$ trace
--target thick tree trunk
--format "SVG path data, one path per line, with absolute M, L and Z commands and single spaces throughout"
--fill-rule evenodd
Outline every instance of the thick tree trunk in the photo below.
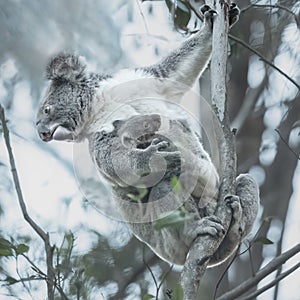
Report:
M 226 232 L 229 227 L 231 219 L 231 212 L 223 200 L 227 194 L 235 194 L 236 160 L 233 135 L 230 129 L 228 116 L 226 106 L 226 70 L 228 35 L 228 14 L 229 4 L 224 1 L 217 1 L 215 8 L 218 14 L 214 21 L 213 38 L 213 50 L 211 66 L 211 85 L 213 109 L 219 122 L 215 128 L 219 149 L 223 149 L 220 152 L 220 163 L 221 179 L 222 179 L 219 196 L 219 201 L 216 215 L 220 218 Z M 184 290 L 184 299 L 189 300 L 198 299 L 197 295 L 201 279 L 205 272 L 209 259 L 216 251 L 220 245 L 224 237 L 217 238 L 206 235 L 198 238 L 191 248 L 181 275 L 181 283 Z M 207 4 L 213 7 L 214 1 L 206 1 Z M 220 131 L 220 123 L 222 129 Z

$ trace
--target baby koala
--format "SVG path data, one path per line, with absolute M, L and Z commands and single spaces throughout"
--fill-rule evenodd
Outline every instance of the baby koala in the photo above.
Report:
M 117 120 L 113 122 L 114 128 L 124 147 L 129 151 L 140 152 L 141 156 L 145 157 L 147 153 L 151 155 L 161 155 L 169 163 L 167 168 L 160 160 L 160 165 L 168 170 L 169 178 L 171 174 L 179 180 L 181 185 L 186 189 L 190 189 L 190 193 L 195 197 L 202 200 L 206 204 L 205 200 L 206 195 L 203 195 L 204 188 L 210 199 L 217 196 L 218 190 L 218 174 L 208 154 L 204 149 L 196 133 L 192 131 L 188 123 L 185 119 L 177 119 L 173 120 L 158 114 L 150 114 L 131 117 L 126 120 Z M 153 170 L 159 168 L 152 163 Z M 177 173 L 173 173 L 175 168 Z

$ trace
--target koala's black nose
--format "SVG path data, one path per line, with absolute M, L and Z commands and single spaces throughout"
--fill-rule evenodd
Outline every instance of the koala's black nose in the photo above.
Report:
M 52 133 L 48 126 L 46 126 L 39 121 L 39 122 L 36 123 L 37 126 L 37 130 L 40 137 L 43 141 L 47 142 L 51 140 L 52 138 Z

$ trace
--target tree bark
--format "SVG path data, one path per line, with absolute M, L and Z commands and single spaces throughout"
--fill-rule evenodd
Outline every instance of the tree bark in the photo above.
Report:
M 228 23 L 228 12 L 230 3 L 227 1 L 217 1 L 215 7 L 217 12 L 217 16 L 214 21 L 213 36 L 213 48 L 211 66 L 211 83 L 212 105 L 219 124 L 215 124 L 215 131 L 218 141 L 218 147 L 220 150 L 220 173 L 222 179 L 219 194 L 218 206 L 215 214 L 221 221 L 227 233 L 231 220 L 231 212 L 223 200 L 228 194 L 235 194 L 236 162 L 236 158 L 233 135 L 230 129 L 229 120 L 226 104 L 226 68 L 229 24 Z M 191 248 L 181 275 L 181 281 L 184 291 L 184 300 L 190 300 L 198 299 L 197 295 L 201 279 L 204 274 L 210 258 L 218 248 L 223 240 L 224 236 L 216 238 L 208 235 L 204 236 L 200 236 L 194 243 Z M 214 1 L 206 1 L 207 4 L 213 7 Z M 222 129 L 220 131 L 220 123 Z

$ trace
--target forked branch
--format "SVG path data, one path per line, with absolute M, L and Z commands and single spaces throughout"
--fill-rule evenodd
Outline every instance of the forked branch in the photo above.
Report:
M 27 211 L 25 200 L 24 200 L 18 174 L 16 167 L 11 145 L 10 143 L 9 130 L 7 126 L 4 109 L 0 103 L 0 118 L 2 125 L 4 138 L 9 158 L 11 170 L 16 191 L 20 207 L 24 218 L 33 229 L 40 237 L 44 243 L 46 255 L 47 273 L 47 291 L 49 300 L 54 300 L 55 275 L 53 264 L 53 252 L 54 248 L 51 246 L 49 234 L 44 231 L 30 216 Z

